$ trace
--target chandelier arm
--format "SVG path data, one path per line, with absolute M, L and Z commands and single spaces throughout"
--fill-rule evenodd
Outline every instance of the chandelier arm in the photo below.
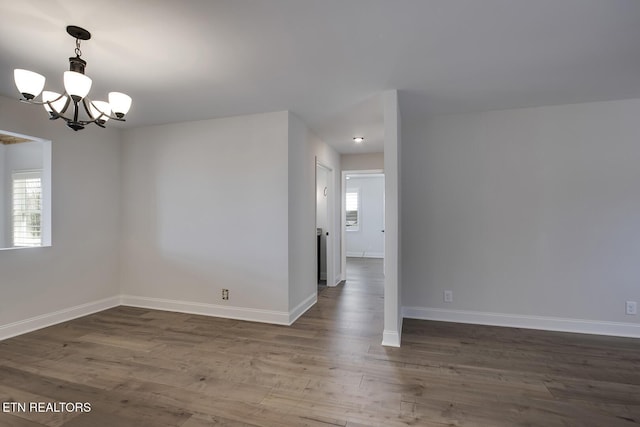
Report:
M 87 97 L 86 97 L 82 99 L 82 104 L 86 113 L 90 118 L 94 119 L 94 121 L 98 119 L 96 118 L 94 118 L 90 111 L 89 107 L 87 103 Z M 90 100 L 89 102 L 91 102 Z
M 123 118 L 120 118 L 103 113 L 102 112 L 102 116 L 107 117 L 112 120 L 124 122 L 127 121 Z
M 49 120 L 56 120 L 60 118 L 67 120 L 64 117 L 56 113 L 52 112 L 50 115 Z
M 67 120 L 64 116 L 57 112 L 52 108 L 52 110 L 50 113 L 50 120 L 56 120 L 60 118 L 64 119 L 62 120 Z
M 91 100 L 85 97 L 82 101 L 85 111 L 88 116 L 92 118 L 92 120 L 83 122 L 87 124 L 93 123 L 102 128 L 105 128 L 104 123 L 107 121 L 101 118 L 106 115 L 98 109 L 93 104 Z M 94 118 L 90 110 L 89 105 L 93 105 L 94 107 L 101 114 Z
M 24 98 L 20 98 L 19 101 L 30 104 L 35 105 L 49 105 L 51 108 L 51 104 L 61 99 L 66 95 L 62 94 L 58 98 L 48 101 L 37 101 L 34 99 L 30 99 L 28 100 Z
M 19 101 L 34 105 L 48 105 L 51 109 L 50 116 L 51 114 L 50 120 L 54 120 L 61 119 L 68 124 L 71 124 L 83 126 L 93 123 L 102 128 L 106 128 L 107 127 L 97 121 L 104 117 L 108 117 L 110 119 L 123 122 L 127 120 L 101 112 L 100 116 L 91 120 L 78 120 L 79 115 L 79 111 L 77 103 L 72 101 L 71 97 L 68 97 L 64 106 L 61 111 L 57 111 L 52 104 L 64 97 L 66 95 L 61 95 L 57 98 L 50 101 L 39 101 L 22 99 Z M 73 118 L 66 117 L 64 114 L 68 109 L 72 102 L 74 105 L 74 113 Z M 83 98 L 82 103 L 85 110 L 89 115 L 89 117 L 93 117 L 89 112 L 87 100 Z
M 82 125 L 80 126 L 85 126 L 89 124 L 94 123 L 98 124 L 97 119 L 93 118 L 89 111 L 89 109 L 87 103 L 87 98 L 83 98 L 82 101 L 82 105 L 84 108 L 88 116 L 92 118 L 91 120 L 78 120 L 79 114 L 79 107 L 77 102 L 74 102 L 74 117 L 73 124 Z
M 94 105 L 95 108 L 101 113 L 99 117 L 95 118 L 95 120 L 91 122 L 96 122 L 94 121 L 103 118 L 101 117 L 107 118 L 112 120 L 121 121 L 123 122 L 126 121 L 124 118 L 120 118 L 116 116 L 105 113 L 100 110 Z M 87 98 L 89 104 L 92 104 L 92 101 L 86 97 L 83 99 L 83 103 Z M 86 104 L 85 106 L 85 110 L 89 113 L 89 109 L 88 111 Z M 91 118 L 92 116 L 93 115 L 89 114 Z
M 61 111 L 59 113 L 51 104 L 55 101 L 39 103 L 37 104 L 48 104 L 51 108 L 51 113 L 50 111 L 51 118 L 49 119 L 54 120 L 60 118 L 67 122 L 73 122 L 73 120 L 65 116 L 64 115 L 70 103 L 70 99 L 67 99 L 65 105 Z
M 71 97 L 67 97 L 66 101 L 64 106 L 60 112 L 60 114 L 64 114 L 68 108 L 70 104 L 71 100 Z M 65 95 L 61 95 L 60 97 L 64 96 Z
M 101 112 L 100 116 L 91 120 L 78 120 L 79 114 L 77 103 L 74 102 L 74 117 L 72 118 L 66 117 L 64 114 L 68 109 L 72 102 L 72 98 L 68 97 L 62 110 L 58 111 L 54 108 L 53 104 L 66 96 L 64 94 L 53 100 L 47 101 L 40 101 L 21 99 L 19 100 L 23 102 L 34 105 L 48 105 L 51 109 L 50 116 L 51 114 L 50 120 L 54 120 L 61 119 L 68 123 L 85 126 L 89 124 L 94 123 L 100 127 L 105 128 L 107 127 L 98 122 L 101 118 L 106 117 L 113 120 L 120 121 L 127 121 L 123 118 L 120 118 L 106 114 Z M 88 104 L 92 102 L 87 98 L 83 98 L 82 103 L 85 110 L 91 118 L 93 116 L 89 113 Z
M 101 125 L 98 121 L 98 119 L 86 120 L 78 120 L 79 112 L 78 103 L 74 102 L 74 114 L 72 118 L 65 117 L 62 113 L 67 109 L 71 102 L 71 98 L 67 98 L 67 102 L 63 111 L 59 113 L 54 109 L 53 109 L 52 113 L 54 117 L 50 119 L 56 119 L 60 118 L 64 120 L 68 125 L 75 125 L 84 127 L 89 124 L 94 123 L 100 127 L 105 128 L 105 126 Z M 93 117 L 89 113 L 87 101 L 84 98 L 82 101 L 83 106 L 89 117 Z M 73 130 L 73 126 L 71 126 Z
M 51 109 L 50 116 L 51 114 L 50 120 L 54 120 L 60 118 L 61 118 L 65 121 L 68 122 L 71 120 L 64 116 L 64 115 L 70 104 L 70 97 L 67 97 L 67 99 L 64 106 L 61 111 L 58 112 L 53 106 L 52 103 L 58 100 L 64 96 L 65 95 L 61 95 L 59 98 L 53 101 L 47 102 L 47 103 Z

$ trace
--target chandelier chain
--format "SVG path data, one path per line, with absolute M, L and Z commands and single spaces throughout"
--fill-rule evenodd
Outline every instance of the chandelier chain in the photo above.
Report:
M 79 38 L 76 38 L 76 47 L 75 52 L 78 58 L 79 57 L 83 54 L 82 53 L 80 49 L 80 43 L 81 43 Z

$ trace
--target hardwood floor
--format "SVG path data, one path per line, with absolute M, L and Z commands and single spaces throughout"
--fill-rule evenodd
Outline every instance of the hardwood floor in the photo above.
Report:
M 0 402 L 90 402 L 91 413 L 0 413 L 0 426 L 122 427 L 127 426 L 385 426 L 630 426 L 640 423 L 640 340 L 409 320 L 405 320 L 402 349 L 381 347 L 383 293 L 380 261 L 350 259 L 346 285 L 321 290 L 318 303 L 291 327 L 285 327 L 134 308 L 121 307 L 0 342 Z

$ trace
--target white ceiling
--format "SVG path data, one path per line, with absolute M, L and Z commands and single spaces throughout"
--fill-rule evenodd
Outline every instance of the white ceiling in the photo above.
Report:
M 17 98 L 12 75 L 13 68 L 29 68 L 50 78 L 47 88 L 62 89 L 62 72 L 68 68 L 67 58 L 73 55 L 74 41 L 65 32 L 66 25 L 80 25 L 93 33 L 93 39 L 82 44 L 83 57 L 88 63 L 86 73 L 94 80 L 93 99 L 102 98 L 112 89 L 129 93 L 135 100 L 127 122 L 127 127 L 290 109 L 328 142 L 343 152 L 381 151 L 382 112 L 378 94 L 386 89 L 399 89 L 403 120 L 421 120 L 428 115 L 630 98 L 640 98 L 640 1 L 636 0 L 134 0 L 95 1 L 91 0 L 0 0 L 2 23 L 0 27 L 0 94 Z M 351 139 L 357 132 L 367 138 L 363 147 L 354 148 Z

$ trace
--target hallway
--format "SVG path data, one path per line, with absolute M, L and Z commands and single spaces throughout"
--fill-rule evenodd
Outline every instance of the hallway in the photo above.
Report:
M 319 293 L 318 303 L 296 322 L 293 327 L 305 329 L 313 326 L 320 322 L 330 321 L 336 329 L 329 335 L 336 345 L 347 345 L 355 336 L 363 339 L 362 345 L 379 345 L 382 339 L 383 319 L 383 260 L 370 258 L 347 258 L 346 281 L 335 287 L 322 287 Z
M 331 306 L 333 303 L 328 300 L 340 299 L 340 301 L 335 301 L 335 304 L 361 304 L 370 299 L 375 300 L 380 298 L 380 305 L 379 309 L 382 310 L 382 300 L 384 291 L 383 260 L 375 258 L 359 258 L 347 257 L 346 280 L 336 287 L 321 286 L 321 293 L 327 290 L 335 290 L 335 292 L 331 293 L 326 296 L 327 300 L 323 305 Z

